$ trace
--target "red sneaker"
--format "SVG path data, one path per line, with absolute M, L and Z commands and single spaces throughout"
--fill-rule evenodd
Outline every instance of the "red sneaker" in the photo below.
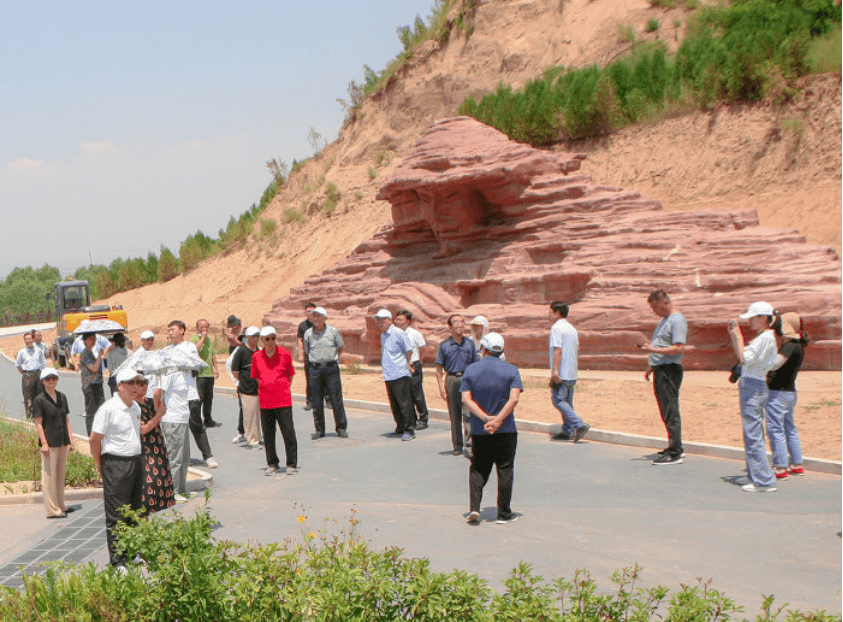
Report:
M 791 475 L 800 476 L 806 475 L 804 469 L 801 465 L 791 465 L 787 472 Z

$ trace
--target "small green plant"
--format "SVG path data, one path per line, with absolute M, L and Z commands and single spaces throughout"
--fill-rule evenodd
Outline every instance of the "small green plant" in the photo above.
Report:
M 340 196 L 337 186 L 333 182 L 328 182 L 326 188 L 326 200 L 323 209 L 325 213 L 329 215 L 333 213 L 337 206 Z
M 377 176 L 377 172 L 373 167 L 369 166 L 367 170 L 368 175 L 370 180 L 374 180 Z
M 260 220 L 260 237 L 265 238 L 269 237 L 275 234 L 277 230 L 278 225 L 277 221 L 271 218 L 265 218 Z
M 803 408 L 810 413 L 815 412 L 822 409 L 835 407 L 840 405 L 839 401 L 831 400 L 827 399 L 823 399 L 817 402 L 813 402 Z
M 655 18 L 649 18 L 645 30 L 647 32 L 654 32 L 660 29 L 660 21 Z
M 379 167 L 384 166 L 388 166 L 391 161 L 391 156 L 387 151 L 383 150 L 378 150 L 374 153 L 373 157 L 375 164 Z
M 360 366 L 359 362 L 355 361 L 351 361 L 344 367 L 344 372 L 353 375 L 357 375 L 364 374 L 365 370 Z
M 364 196 L 362 192 L 358 191 L 354 191 L 353 195 L 356 200 L 361 200 L 363 197 Z
M 630 43 L 634 46 L 637 40 L 633 26 L 629 24 L 620 24 L 618 27 L 618 37 L 619 41 L 624 42 Z
M 841 47 L 843 43 L 841 40 L 841 25 L 837 25 L 824 35 L 814 39 L 810 42 L 807 53 L 807 62 L 810 67 L 812 72 L 816 73 L 841 72 Z
M 285 209 L 282 215 L 282 222 L 286 224 L 293 223 L 301 223 L 305 221 L 306 217 L 304 213 L 298 209 L 291 207 Z
M 674 38 L 677 43 L 679 39 L 678 36 L 679 30 L 683 22 L 679 19 L 674 19 L 673 25 L 674 27 Z

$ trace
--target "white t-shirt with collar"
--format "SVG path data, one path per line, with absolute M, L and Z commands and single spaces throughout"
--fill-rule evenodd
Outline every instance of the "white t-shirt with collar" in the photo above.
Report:
M 131 406 L 126 406 L 118 394 L 104 403 L 96 412 L 92 428 L 92 432 L 103 435 L 101 450 L 103 454 L 131 457 L 141 455 L 140 425 L 141 411 L 136 402 L 132 401 Z

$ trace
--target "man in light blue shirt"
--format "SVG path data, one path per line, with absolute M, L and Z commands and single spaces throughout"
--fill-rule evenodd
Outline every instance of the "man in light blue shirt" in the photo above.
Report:
M 409 360 L 412 354 L 412 347 L 405 332 L 394 326 L 391 312 L 386 309 L 381 309 L 373 316 L 378 328 L 381 332 L 382 360 L 382 369 L 392 412 L 397 427 L 389 436 L 400 436 L 404 442 L 415 439 L 416 417 L 410 389 L 410 375 Z
M 31 410 L 32 402 L 38 393 L 40 378 L 40 372 L 47 366 L 45 357 L 41 350 L 35 347 L 31 333 L 25 333 L 23 337 L 25 343 L 25 347 L 19 351 L 16 357 L 16 366 L 20 373 L 22 378 L 22 390 L 24 401 L 25 412 L 27 418 L 31 417 Z
M 576 330 L 567 320 L 569 306 L 561 301 L 555 301 L 550 304 L 549 318 L 553 323 L 550 334 L 549 343 L 551 400 L 554 406 L 561 414 L 563 421 L 562 431 L 551 436 L 552 440 L 579 442 L 586 434 L 590 428 L 576 413 L 573 408 L 573 397 L 578 374 L 578 335 Z

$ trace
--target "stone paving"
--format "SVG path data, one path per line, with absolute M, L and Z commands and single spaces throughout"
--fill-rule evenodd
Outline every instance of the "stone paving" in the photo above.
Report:
M 52 562 L 60 561 L 76 564 L 83 563 L 105 546 L 105 527 L 103 506 L 102 502 L 89 502 L 84 503 L 82 510 L 68 515 L 68 519 L 55 519 L 61 523 L 54 533 L 0 567 L 0 586 L 16 588 L 23 586 L 22 572 L 28 575 L 41 574 L 47 570 Z

